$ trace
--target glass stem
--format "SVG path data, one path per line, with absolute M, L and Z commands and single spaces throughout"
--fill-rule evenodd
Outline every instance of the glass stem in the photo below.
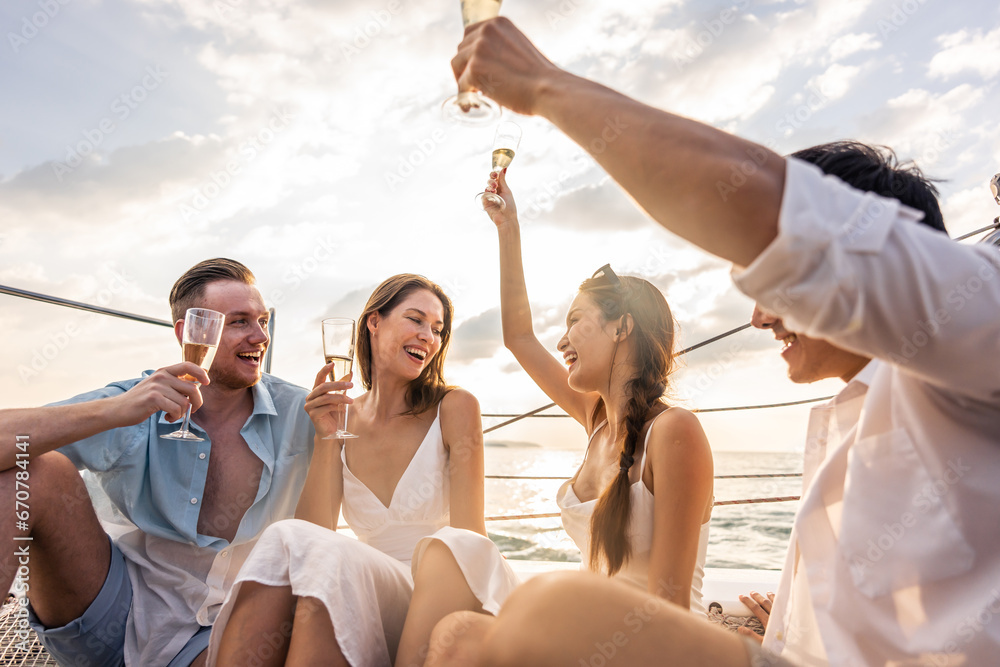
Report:
M 189 402 L 189 404 L 181 428 L 181 432 L 185 433 L 189 433 L 188 426 L 192 409 L 192 407 Z
M 189 423 L 192 410 L 192 406 L 189 398 L 189 405 L 186 412 L 181 428 L 181 432 L 185 433 L 185 434 L 189 433 Z M 195 382 L 195 387 L 201 387 L 200 382 Z

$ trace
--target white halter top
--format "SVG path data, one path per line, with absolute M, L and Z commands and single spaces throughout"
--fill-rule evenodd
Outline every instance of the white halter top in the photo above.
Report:
M 651 425 L 646 434 L 640 466 L 640 479 L 630 487 L 632 514 L 628 536 L 631 546 L 631 557 L 615 576 L 644 590 L 648 590 L 648 572 L 653 535 L 654 497 L 642 480 L 648 448 L 649 433 L 653 430 Z M 591 518 L 597 499 L 581 502 L 572 489 L 576 475 L 563 484 L 557 493 L 557 503 L 560 508 L 563 528 L 582 552 L 584 564 L 589 563 Z M 690 611 L 705 613 L 701 595 L 709 533 L 709 520 L 701 524 L 697 558 L 692 580 Z M 595 434 L 607 424 L 606 420 L 595 429 L 588 442 L 588 450 Z
M 450 523 L 449 457 L 444 445 L 440 422 L 440 405 L 438 413 L 425 436 L 396 485 L 388 507 L 383 504 L 375 494 L 350 471 L 342 447 L 343 475 L 343 513 L 347 523 L 361 541 L 409 565 L 416 542 Z

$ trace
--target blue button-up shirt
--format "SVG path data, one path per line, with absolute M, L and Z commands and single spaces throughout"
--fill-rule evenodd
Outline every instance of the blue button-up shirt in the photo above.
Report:
M 257 495 L 242 519 L 232 543 L 220 537 L 201 535 L 197 531 L 212 445 L 209 436 L 193 421 L 190 426 L 205 441 L 193 443 L 159 438 L 179 428 L 160 411 L 137 425 L 113 429 L 59 448 L 79 469 L 90 471 L 106 498 L 94 499 L 99 515 L 126 558 L 133 589 L 133 605 L 125 645 L 126 664 L 166 664 L 201 626 L 211 625 L 239 569 L 260 533 L 272 522 L 292 517 L 306 476 L 315 431 L 304 409 L 306 390 L 266 374 L 253 388 L 253 411 L 239 433 L 263 464 Z M 141 382 L 141 378 L 111 384 L 54 405 L 80 403 L 120 395 Z

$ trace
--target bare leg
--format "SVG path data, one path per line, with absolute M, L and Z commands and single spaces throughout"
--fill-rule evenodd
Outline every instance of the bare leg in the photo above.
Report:
M 242 583 L 229 620 L 224 630 L 219 646 L 218 665 L 232 666 L 253 664 L 262 667 L 284 665 L 288 651 L 296 607 L 296 598 L 293 594 L 290 586 L 274 587 L 248 581 Z
M 734 634 L 713 626 L 676 606 L 631 587 L 610 581 L 605 577 L 587 573 L 539 576 L 525 583 L 512 594 L 480 644 L 479 662 L 456 659 L 444 661 L 442 665 L 493 667 L 578 667 L 592 665 L 683 665 L 687 667 L 749 667 L 750 661 L 742 641 Z
M 29 579 L 28 597 L 40 621 L 48 627 L 60 627 L 81 616 L 100 592 L 109 571 L 111 550 L 108 538 L 96 516 L 84 483 L 75 467 L 65 456 L 57 452 L 50 452 L 29 460 L 26 472 L 18 466 L 0 473 L 0 497 L 4 498 L 3 512 L 6 518 L 0 517 L 0 543 L 8 545 L 0 556 L 0 589 L 8 591 L 19 568 Z M 31 535 L 31 541 L 13 540 Z M 27 517 L 22 525 L 18 512 Z
M 464 665 L 469 666 L 480 665 L 483 658 L 481 653 L 484 641 L 496 622 L 494 616 L 468 611 L 449 614 L 434 627 L 431 637 L 429 650 L 425 667 L 440 667 L 448 665 Z
M 348 663 L 343 656 L 336 640 L 333 625 L 325 605 L 316 598 L 304 597 L 299 599 L 295 613 L 294 628 L 287 664 L 297 667 L 348 667 Z
M 421 558 L 414 582 L 414 590 L 401 637 L 395 663 L 395 667 L 422 667 L 428 652 L 428 643 L 434 626 L 449 613 L 457 611 L 481 611 L 482 607 L 470 588 L 450 549 L 438 540 L 432 540 Z

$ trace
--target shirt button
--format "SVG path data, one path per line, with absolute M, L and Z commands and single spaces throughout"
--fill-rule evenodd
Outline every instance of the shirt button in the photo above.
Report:
M 192 503 L 190 504 L 197 504 L 198 501 L 197 498 L 191 498 L 190 502 Z
M 202 460 L 206 458 L 206 454 L 204 453 L 200 453 L 199 455 L 199 459 L 203 459 Z
M 221 554 L 222 557 L 228 557 L 228 551 L 222 551 Z

